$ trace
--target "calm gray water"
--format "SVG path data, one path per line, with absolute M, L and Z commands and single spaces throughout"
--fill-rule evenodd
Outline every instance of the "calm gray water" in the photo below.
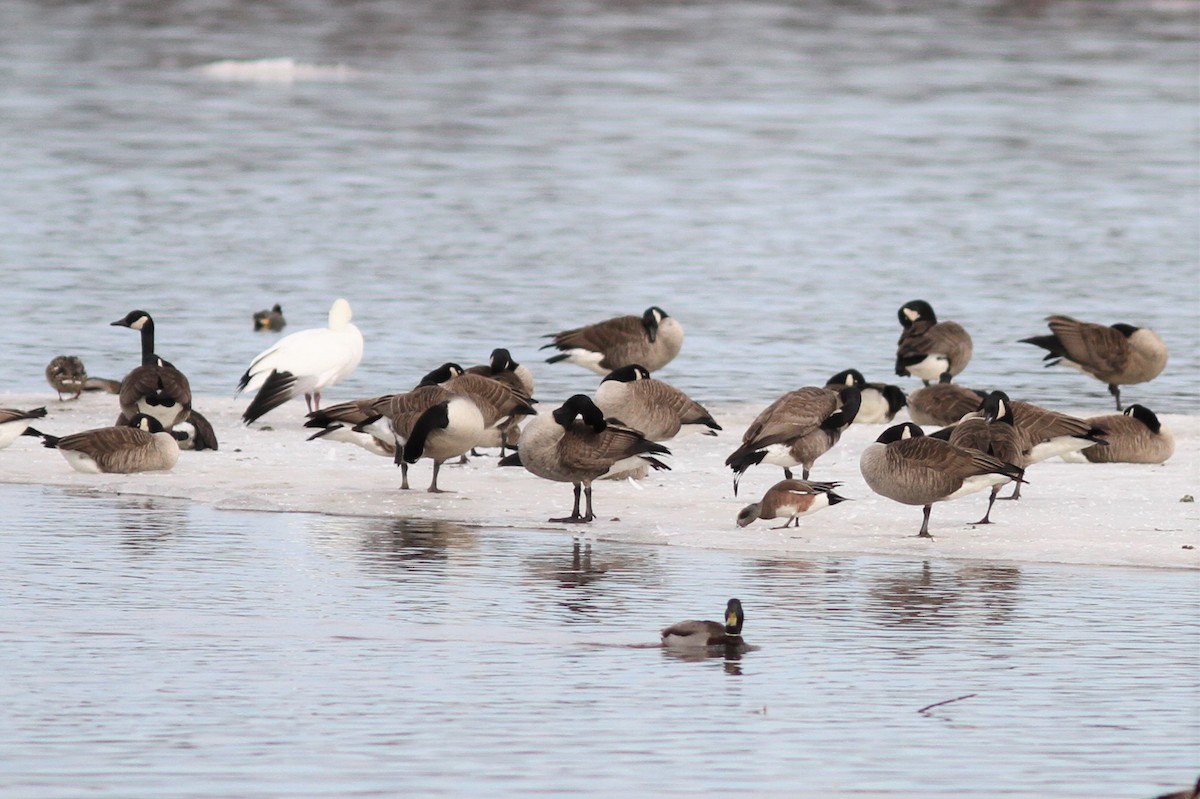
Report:
M 4 513 L 0 550 L 0 794 L 23 797 L 631 795 L 1107 797 L 1142 797 L 1195 777 L 1200 739 L 1200 588 L 1196 572 L 843 557 L 792 560 L 598 542 L 591 551 L 575 552 L 568 536 L 508 530 L 476 530 L 439 522 L 225 512 L 157 498 L 92 496 L 30 486 L 0 485 Z M 682 619 L 719 617 L 728 596 L 739 596 L 747 610 L 746 639 L 760 647 L 736 660 L 679 658 L 654 647 L 660 626 Z M 971 696 L 921 713 L 928 704 Z
M 337 397 L 402 389 L 444 359 L 479 362 L 498 344 L 533 363 L 541 334 L 659 303 L 690 332 L 683 354 L 662 374 L 705 401 L 763 401 L 852 365 L 878 380 L 890 376 L 900 303 L 920 296 L 973 332 L 977 354 L 963 381 L 1069 407 L 1111 407 L 1102 385 L 1074 374 L 1043 372 L 1037 350 L 1014 340 L 1041 332 L 1048 312 L 1154 326 L 1174 350 L 1167 374 L 1125 395 L 1161 411 L 1194 411 L 1200 362 L 1200 190 L 1197 185 L 1198 9 L 1195 0 L 859 2 L 363 2 L 199 0 L 174 4 L 5 0 L 0 20 L 0 392 L 42 388 L 42 367 L 60 351 L 80 354 L 94 374 L 119 377 L 137 360 L 136 340 L 108 323 L 137 306 L 159 320 L 159 351 L 185 370 L 199 393 L 229 393 L 249 359 L 272 340 L 249 333 L 251 312 L 281 301 L 294 329 L 320 325 L 334 296 L 349 297 L 367 339 L 367 358 Z M 217 81 L 197 69 L 216 60 L 282 58 L 354 70 L 350 77 L 274 83 Z M 544 399 L 592 388 L 592 377 L 571 366 L 539 373 Z

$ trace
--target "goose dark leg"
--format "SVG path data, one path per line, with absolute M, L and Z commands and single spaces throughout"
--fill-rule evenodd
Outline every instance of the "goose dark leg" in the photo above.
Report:
M 305 397 L 307 409 L 310 414 L 313 410 L 312 395 L 307 393 L 303 396 Z
M 785 467 L 783 468 L 785 479 L 793 479 L 793 474 L 789 468 Z
M 574 494 L 574 502 L 572 514 L 568 517 L 556 518 L 549 519 L 550 522 L 567 523 L 576 523 L 584 521 L 580 514 L 580 500 L 582 488 L 581 483 L 575 483 L 573 488 Z
M 1004 500 L 1020 500 L 1020 495 L 1021 483 L 1016 481 L 1014 491 L 1009 496 L 1003 497 L 999 497 L 999 499 Z
M 997 485 L 992 488 L 986 513 L 984 517 L 975 523 L 977 525 L 990 524 L 990 513 L 999 492 L 1001 486 Z
M 932 537 L 928 530 L 928 526 L 932 505 L 933 504 L 924 505 L 924 517 L 922 526 L 920 532 L 918 533 L 918 537 L 932 538 Z
M 583 519 L 586 522 L 591 522 L 594 518 L 592 503 L 592 487 L 590 483 L 585 486 L 586 506 L 586 513 Z
M 448 491 L 438 488 L 437 484 L 437 480 L 440 468 L 441 462 L 435 460 L 433 467 L 433 474 L 431 483 L 427 491 L 431 493 L 448 493 Z
M 320 396 L 320 392 L 314 392 L 313 409 L 315 410 L 319 410 Z
M 400 465 L 402 472 L 402 481 L 401 490 L 409 490 L 410 486 L 408 480 L 408 463 L 402 461 Z
M 1116 404 L 1116 409 L 1118 412 L 1123 411 L 1120 398 L 1120 390 L 1118 384 L 1109 384 L 1108 389 L 1110 393 L 1114 396 Z
M 802 469 L 802 480 L 807 481 L 809 477 L 810 471 L 808 467 L 805 465 Z

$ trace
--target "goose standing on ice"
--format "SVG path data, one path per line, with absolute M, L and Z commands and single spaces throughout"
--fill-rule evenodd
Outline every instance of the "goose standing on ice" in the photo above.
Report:
M 583 367 L 603 376 L 620 367 L 639 364 L 652 372 L 660 370 L 679 353 L 684 339 L 683 327 L 658 306 L 651 306 L 640 317 L 632 315 L 620 316 L 590 325 L 549 335 L 554 341 L 541 349 L 557 348 L 561 353 L 547 359 L 547 363 L 566 361 Z
M 842 433 L 855 419 L 861 400 L 861 392 L 852 386 L 839 391 L 826 388 L 806 387 L 785 394 L 762 411 L 745 432 L 742 444 L 724 462 L 734 471 L 734 491 L 736 495 L 741 476 L 753 465 L 764 463 L 783 467 L 785 479 L 792 479 L 791 467 L 801 465 L 803 479 L 807 479 L 814 462 L 837 443 Z
M 189 381 L 183 373 L 155 354 L 155 324 L 150 314 L 143 310 L 133 310 L 121 319 L 111 323 L 112 326 L 123 326 L 140 332 L 141 345 L 141 365 L 128 373 L 121 383 L 119 397 L 121 415 L 116 423 L 121 426 L 127 425 L 139 412 L 153 417 L 168 431 L 187 418 L 191 411 L 191 394 Z
M 924 435 L 920 427 L 909 421 L 889 428 L 873 443 L 865 448 L 860 459 L 860 470 L 869 487 L 878 494 L 903 504 L 924 506 L 924 520 L 917 536 L 931 538 L 928 527 L 932 504 L 957 498 L 1008 480 L 1021 480 L 1021 468 L 978 451 L 961 448 L 942 440 Z
M 500 465 L 521 465 L 536 476 L 554 481 L 574 483 L 574 506 L 570 516 L 549 519 L 553 522 L 591 522 L 594 518 L 592 502 L 592 482 L 608 473 L 636 468 L 645 463 L 657 469 L 671 468 L 654 456 L 671 454 L 667 448 L 645 438 L 641 432 L 606 421 L 603 413 L 587 395 L 576 394 L 550 414 L 537 416 L 523 431 L 516 455 L 503 459 Z M 586 513 L 580 514 L 581 489 L 586 495 Z
M 363 354 L 363 338 L 357 327 L 351 323 L 352 313 L 348 300 L 338 298 L 329 310 L 328 327 L 307 329 L 289 335 L 255 357 L 239 381 L 235 395 L 245 390 L 254 390 L 258 392 L 242 416 L 243 422 L 249 424 L 296 396 L 303 394 L 309 410 L 319 409 L 321 391 L 350 375 L 361 361 Z
M 1010 400 L 1006 392 L 994 391 L 988 394 L 978 415 L 966 418 L 934 435 L 956 446 L 979 451 L 1022 469 L 1022 474 L 1027 461 L 1023 440 L 1015 425 L 1015 419 Z M 992 485 L 985 515 L 975 524 L 990 524 L 990 513 L 1003 482 Z
M 422 457 L 433 460 L 433 471 L 431 483 L 427 490 L 432 493 L 443 493 L 444 489 L 438 488 L 437 480 L 441 464 L 447 460 L 463 455 L 481 441 L 487 426 L 485 418 L 480 408 L 472 398 L 463 394 L 450 392 L 440 387 L 432 387 L 437 391 L 448 393 L 448 397 L 439 401 L 420 413 L 410 429 L 402 446 L 398 446 L 395 460 L 398 465 L 414 464 Z M 407 487 L 407 477 L 405 468 L 405 487 Z
M 157 418 L 146 414 L 135 414 L 127 427 L 123 425 L 93 429 L 61 437 L 42 434 L 45 447 L 58 449 L 73 469 L 87 473 L 125 473 L 170 470 L 178 460 L 180 452 L 177 440 L 170 432 L 166 432 Z
M 1168 360 L 1168 350 L 1161 338 L 1152 330 L 1121 323 L 1109 326 L 1079 321 L 1065 315 L 1052 315 L 1046 319 L 1051 331 L 1050 335 L 1022 339 L 1019 343 L 1029 343 L 1049 351 L 1044 357 L 1047 367 L 1060 363 L 1077 369 L 1107 384 L 1109 392 L 1115 398 L 1117 412 L 1122 410 L 1119 386 L 1146 382 L 1160 375 Z
M 44 418 L 47 414 L 46 407 L 40 407 L 28 411 L 15 409 L 0 408 L 0 449 L 8 448 L 21 435 L 38 436 L 44 435 L 39 432 L 30 428 L 31 423 L 36 419 Z
M 708 411 L 682 391 L 662 381 L 652 377 L 646 368 L 636 364 L 617 369 L 608 374 L 596 390 L 595 403 L 605 415 L 642 432 L 648 440 L 659 442 L 669 440 L 679 433 L 683 425 L 697 425 L 706 428 L 703 432 L 713 435 L 722 428 Z
M 939 380 L 943 374 L 957 375 L 969 364 L 973 351 L 972 341 L 966 330 L 958 323 L 951 321 L 939 322 L 930 304 L 923 300 L 914 300 L 904 304 L 898 311 L 898 317 L 903 329 L 897 343 L 895 373 L 899 376 L 911 375 L 921 378 L 926 385 Z

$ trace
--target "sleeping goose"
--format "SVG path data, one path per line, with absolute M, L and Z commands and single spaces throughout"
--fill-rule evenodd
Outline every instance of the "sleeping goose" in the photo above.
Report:
M 860 470 L 869 487 L 878 494 L 904 504 L 924 506 L 924 519 L 918 536 L 932 538 L 927 528 L 933 502 L 951 500 L 1005 481 L 1021 479 L 1021 469 L 977 450 L 965 449 L 925 435 L 919 426 L 909 422 L 887 428 L 876 441 L 865 448 L 860 459 Z
M 319 408 L 321 391 L 350 375 L 358 365 L 363 355 L 363 338 L 357 327 L 351 323 L 352 313 L 349 302 L 340 298 L 333 303 L 328 316 L 328 327 L 307 329 L 288 335 L 255 357 L 239 381 L 235 396 L 245 390 L 258 390 L 256 396 L 242 415 L 243 422 L 249 424 L 294 397 L 303 394 L 309 411 Z
M 170 432 L 166 432 L 157 418 L 146 414 L 135 414 L 128 425 L 98 428 L 60 437 L 43 435 L 45 447 L 58 449 L 73 469 L 87 473 L 125 473 L 170 470 L 178 461 L 180 450 L 176 439 Z
M 910 419 L 919 425 L 930 425 L 943 426 L 956 423 L 965 415 L 978 410 L 987 392 L 967 388 L 951 382 L 950 374 L 943 374 L 938 382 L 918 389 L 908 396 L 907 403 Z
M 625 425 L 640 431 L 650 440 L 659 442 L 671 439 L 678 433 L 683 425 L 698 425 L 707 428 L 704 432 L 715 435 L 715 431 L 722 429 L 708 411 L 677 388 L 652 377 L 647 369 L 640 365 L 636 364 L 615 369 L 607 375 L 596 390 L 595 403 L 607 417 L 615 418 Z
M 189 381 L 183 373 L 155 355 L 155 326 L 151 315 L 142 310 L 133 310 L 121 319 L 111 323 L 112 326 L 123 326 L 140 332 L 141 346 L 141 365 L 128 373 L 121 383 L 119 395 L 120 413 L 119 424 L 129 423 L 139 413 L 150 415 L 157 419 L 164 429 L 169 430 L 187 417 L 191 410 L 191 394 Z
M 660 632 L 662 646 L 674 648 L 696 648 L 723 647 L 728 649 L 741 650 L 746 646 L 742 637 L 744 614 L 740 601 L 735 598 L 728 601 L 723 622 L 691 620 L 680 622 L 665 628 Z
M 561 353 L 547 359 L 547 363 L 570 362 L 602 375 L 623 366 L 640 364 L 651 372 L 658 371 L 675 357 L 681 349 L 684 337 L 683 327 L 658 306 L 651 306 L 640 317 L 632 315 L 615 317 L 601 322 L 551 335 L 553 342 L 541 348 L 557 348 Z
M 898 341 L 895 372 L 899 376 L 911 375 L 921 378 L 926 385 L 936 381 L 944 374 L 957 375 L 964 369 L 971 359 L 973 348 L 971 337 L 960 324 L 952 321 L 939 322 L 930 304 L 923 300 L 914 300 L 904 304 L 898 311 L 898 317 L 903 329 Z
M 879 383 L 868 383 L 860 371 L 853 369 L 848 369 L 831 376 L 824 387 L 840 391 L 844 386 L 855 386 L 861 391 L 861 401 L 860 408 L 854 419 L 854 424 L 867 423 L 889 423 L 901 409 L 906 406 L 907 401 L 904 391 L 898 386 Z
M 1079 321 L 1064 315 L 1052 315 L 1046 319 L 1051 331 L 1050 335 L 1038 336 L 1019 340 L 1042 348 L 1048 351 L 1044 358 L 1047 367 L 1059 364 L 1075 368 L 1107 384 L 1109 392 L 1115 398 L 1117 412 L 1122 409 L 1119 386 L 1147 382 L 1160 374 L 1168 361 L 1168 350 L 1161 338 L 1152 330 L 1121 323 L 1109 326 Z
M 671 454 L 666 447 L 648 440 L 639 431 L 606 421 L 603 413 L 587 395 L 578 394 L 573 396 L 551 414 L 537 416 L 523 431 L 516 456 L 510 456 L 502 461 L 502 465 L 521 465 L 535 475 L 549 480 L 574 483 L 574 506 L 570 517 L 549 519 L 553 522 L 591 522 L 594 518 L 592 502 L 592 482 L 609 472 L 624 471 L 645 463 L 656 469 L 670 469 L 655 456 Z M 586 495 L 586 514 L 580 514 L 581 487 Z
M 28 411 L 24 410 L 0 408 L 0 449 L 8 448 L 21 435 L 38 436 L 44 435 L 29 427 L 33 420 L 43 418 L 47 415 L 46 407 L 40 407 Z
M 794 523 L 798 527 L 800 518 L 847 500 L 833 491 L 841 483 L 833 482 L 815 482 L 786 479 L 777 483 L 767 491 L 759 502 L 748 505 L 739 512 L 736 524 L 744 528 L 757 519 L 769 519 L 786 518 L 785 524 L 770 529 L 783 529 Z
M 1094 446 L 1083 449 L 1081 453 L 1086 460 L 1095 463 L 1133 463 L 1156 464 L 1165 462 L 1173 455 L 1175 443 L 1172 434 L 1162 426 L 1157 416 L 1148 408 L 1139 404 L 1132 404 L 1121 414 L 1092 417 L 1085 421 L 1102 432 L 1108 446 Z
M 743 442 L 724 462 L 734 471 L 734 495 L 743 474 L 752 466 L 761 463 L 782 466 L 786 479 L 792 479 L 791 466 L 802 465 L 802 479 L 807 479 L 814 462 L 837 443 L 843 431 L 853 422 L 860 404 L 860 391 L 855 387 L 848 387 L 841 391 L 826 388 L 804 387 L 784 395 L 763 410 L 748 428 L 743 437 Z

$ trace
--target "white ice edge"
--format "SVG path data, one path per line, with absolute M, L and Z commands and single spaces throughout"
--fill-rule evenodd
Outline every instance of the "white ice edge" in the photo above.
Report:
M 732 475 L 723 463 L 759 406 L 710 407 L 724 430 L 718 437 L 683 435 L 670 442 L 672 472 L 654 472 L 636 487 L 625 481 L 598 481 L 593 495 L 598 520 L 587 526 L 550 524 L 546 519 L 570 512 L 571 485 L 540 480 L 522 469 L 496 467 L 495 450 L 465 466 L 444 466 L 439 484 L 455 493 L 435 495 L 425 492 L 431 471 L 428 460 L 409 468 L 412 491 L 399 491 L 400 471 L 389 461 L 342 442 L 306 441 L 303 400 L 295 400 L 259 421 L 273 429 L 243 428 L 237 420 L 250 398 L 200 397 L 194 403 L 214 424 L 222 448 L 216 452 L 185 452 L 172 472 L 125 475 L 90 475 L 73 472 L 59 452 L 42 447 L 35 437 L 22 437 L 0 453 L 0 482 L 90 489 L 97 492 L 183 498 L 224 509 L 432 519 L 493 528 L 556 529 L 570 536 L 585 526 L 592 539 L 781 554 L 875 554 L 1052 563 L 1200 569 L 1200 505 L 1179 501 L 1200 491 L 1200 415 L 1162 415 L 1162 422 L 1176 435 L 1176 455 L 1164 465 L 1066 463 L 1057 459 L 1030 467 L 1021 501 L 997 503 L 991 526 L 971 526 L 985 510 L 986 493 L 934 505 L 930 540 L 916 538 L 922 510 L 878 497 L 867 488 L 858 470 L 859 453 L 886 425 L 854 425 L 816 465 L 812 479 L 842 481 L 839 493 L 854 499 L 801 520 L 799 528 L 771 530 L 780 521 L 759 521 L 741 530 L 734 525 L 737 512 L 782 477 L 779 467 L 755 466 L 743 478 L 738 498 L 732 495 Z M 110 424 L 117 415 L 115 396 L 91 394 L 65 403 L 44 394 L 0 394 L 0 407 L 26 408 L 46 406 L 50 413 L 34 427 L 58 435 Z M 1101 408 L 1067 410 L 1085 416 L 1112 412 Z M 556 404 L 545 399 L 539 407 L 549 411 Z M 329 404 L 346 397 L 324 397 Z

